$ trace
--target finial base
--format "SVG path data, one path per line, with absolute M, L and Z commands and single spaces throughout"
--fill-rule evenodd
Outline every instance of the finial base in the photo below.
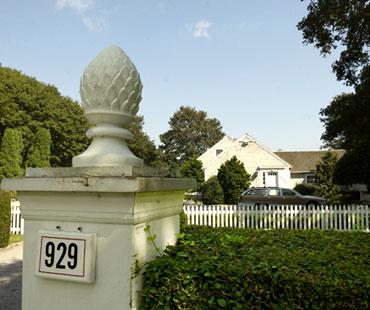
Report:
M 118 137 L 96 136 L 93 140 L 87 150 L 81 154 L 72 158 L 72 167 L 92 167 L 115 166 L 119 166 L 126 165 L 136 167 L 143 167 L 143 160 L 138 158 L 130 151 L 125 142 L 124 139 Z

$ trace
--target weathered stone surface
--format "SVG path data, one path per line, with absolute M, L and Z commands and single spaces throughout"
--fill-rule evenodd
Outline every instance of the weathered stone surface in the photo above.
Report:
M 127 128 L 133 120 L 138 110 L 141 97 L 142 85 L 139 74 L 134 65 L 122 49 L 117 46 L 113 45 L 104 50 L 88 65 L 83 74 L 80 85 L 80 93 L 83 107 L 85 111 L 85 115 L 89 121 L 94 126 L 87 131 L 86 135 L 93 140 L 88 149 L 83 153 L 73 158 L 72 162 L 74 167 L 86 167 L 117 166 L 126 165 L 138 167 L 143 167 L 143 161 L 135 156 L 129 149 L 126 144 L 127 139 L 134 138 Z

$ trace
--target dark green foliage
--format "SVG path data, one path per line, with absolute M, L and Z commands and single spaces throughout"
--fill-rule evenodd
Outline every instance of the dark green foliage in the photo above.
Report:
M 78 103 L 67 97 L 61 96 L 56 87 L 42 83 L 33 78 L 27 76 L 16 70 L 4 67 L 0 67 L 0 137 L 2 137 L 6 128 L 19 128 L 22 132 L 24 148 L 22 153 L 24 163 L 26 162 L 28 152 L 34 140 L 34 136 L 39 127 L 49 130 L 52 139 L 51 150 L 51 166 L 70 166 L 72 157 L 80 153 L 85 150 L 88 144 L 88 140 L 85 135 L 88 125 L 87 121 L 83 114 L 82 110 Z
M 129 141 L 128 145 L 130 149 L 138 158 L 143 159 L 145 164 L 149 166 L 161 166 L 161 154 L 157 148 L 155 144 L 150 138 L 143 130 L 144 120 L 144 116 L 136 116 L 133 123 L 132 122 L 129 129 L 134 137 L 133 141 Z
M 369 0 L 309 0 L 307 16 L 300 21 L 297 26 L 303 33 L 304 43 L 309 44 L 314 44 L 324 56 L 329 54 L 338 47 L 342 50 L 339 58 L 332 66 L 338 80 L 343 80 L 350 85 L 356 84 L 363 69 L 369 66 L 369 51 L 368 47 L 370 43 L 370 5 Z
M 370 76 L 369 55 L 370 33 L 370 0 L 309 0 L 308 13 L 298 25 L 298 29 L 302 30 L 305 43 L 314 44 L 320 50 L 323 55 L 330 54 L 338 45 L 342 50 L 339 59 L 332 65 L 338 80 L 344 80 L 347 84 L 356 86 L 354 93 L 337 96 L 329 105 L 320 112 L 325 129 L 322 139 L 326 145 L 336 149 L 342 148 L 347 151 L 338 163 L 334 176 L 336 183 L 344 185 L 358 183 L 365 184 L 370 189 L 370 134 Z
M 36 133 L 34 139 L 33 143 L 29 149 L 27 159 L 25 165 L 27 167 L 50 167 L 50 158 L 51 154 L 50 152 L 51 142 L 51 138 L 50 134 L 48 130 L 44 128 L 39 128 Z
M 312 184 L 308 184 L 302 183 L 301 184 L 297 184 L 294 189 L 296 191 L 303 195 L 316 195 L 317 188 L 318 187 Z
M 227 161 L 219 168 L 217 177 L 220 184 L 223 190 L 224 196 L 224 202 L 227 204 L 236 204 L 240 201 L 240 197 L 241 193 L 245 191 L 249 187 L 250 183 L 250 175 L 246 171 L 242 162 L 239 161 L 235 155 L 229 160 Z
M 368 262 L 368 256 L 370 252 L 370 237 L 369 233 L 353 232 L 340 232 L 272 230 L 268 231 L 233 229 L 220 229 L 187 227 L 180 235 L 177 246 L 168 247 L 162 255 L 149 264 L 144 274 L 144 285 L 141 309 L 319 309 L 370 309 L 370 266 Z
M 5 247 L 8 245 L 10 234 L 10 217 L 11 213 L 10 198 L 9 192 L 1 191 L 0 192 L 0 248 Z
M 224 197 L 223 190 L 216 176 L 213 176 L 206 181 L 202 187 L 202 200 L 203 204 L 207 205 L 216 204 L 223 204 L 224 202 Z
M 21 168 L 22 160 L 22 154 L 23 146 L 22 137 L 20 131 L 16 129 L 7 128 L 4 133 L 1 143 L 0 156 L 0 179 L 5 178 L 9 178 L 19 176 L 23 174 L 23 169 Z
M 329 106 L 321 110 L 320 114 L 322 115 L 321 121 L 324 123 L 325 131 L 321 139 L 326 142 L 326 145 L 336 148 L 344 148 L 346 152 L 337 164 L 334 174 L 334 180 L 339 184 L 345 185 L 358 183 L 367 185 L 369 191 L 370 189 L 370 114 L 370 69 L 364 71 L 360 84 L 355 88 L 355 92 L 350 94 L 343 94 L 337 97 L 331 102 Z
M 200 189 L 204 181 L 204 175 L 203 166 L 202 162 L 193 157 L 182 164 L 180 168 L 180 173 L 182 177 L 192 178 L 196 180 L 197 184 L 197 188 L 193 190 L 197 190 Z
M 333 177 L 335 166 L 338 161 L 337 155 L 332 152 L 328 151 L 321 157 L 321 161 L 316 167 L 316 175 L 317 189 L 316 193 L 320 196 L 325 198 L 329 204 L 336 204 L 340 203 L 340 199 L 341 199 L 339 186 L 334 183 Z
M 174 113 L 169 122 L 170 128 L 169 130 L 160 136 L 161 143 L 160 148 L 163 152 L 165 160 L 169 163 L 170 166 L 174 166 L 177 162 L 181 163 L 194 157 L 198 157 L 202 154 L 209 148 L 219 141 L 224 135 L 220 122 L 215 118 L 209 118 L 206 112 L 202 111 L 198 111 L 194 108 L 181 106 L 179 110 Z

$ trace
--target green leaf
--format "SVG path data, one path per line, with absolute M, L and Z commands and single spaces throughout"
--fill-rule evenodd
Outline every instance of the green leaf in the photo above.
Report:
M 227 305 L 227 303 L 225 299 L 221 298 L 220 298 L 218 299 L 217 300 L 217 304 L 222 307 L 226 307 Z

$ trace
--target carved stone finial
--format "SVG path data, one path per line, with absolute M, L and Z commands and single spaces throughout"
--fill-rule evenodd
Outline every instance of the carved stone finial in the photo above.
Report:
M 138 110 L 141 97 L 142 85 L 139 74 L 134 65 L 122 49 L 114 45 L 102 51 L 86 68 L 81 79 L 80 86 L 80 93 L 82 101 L 82 105 L 85 111 L 85 116 L 94 127 L 90 128 L 86 134 L 89 138 L 93 138 L 93 141 L 85 152 L 79 155 L 74 157 L 72 162 L 74 167 L 103 166 L 116 166 L 127 165 L 139 167 L 143 165 L 143 161 L 135 156 L 128 148 L 125 140 L 134 138 L 127 128 L 133 120 Z

